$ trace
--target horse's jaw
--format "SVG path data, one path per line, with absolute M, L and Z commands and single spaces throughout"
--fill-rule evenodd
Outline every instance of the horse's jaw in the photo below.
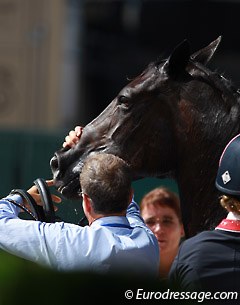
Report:
M 67 184 L 63 185 L 60 187 L 58 187 L 58 191 L 62 194 L 61 195 L 67 199 L 73 200 L 77 200 L 81 198 L 81 190 L 79 182 L 79 175 L 77 175 Z
M 94 151 L 87 154 L 82 155 L 79 159 L 68 165 L 66 170 L 62 171 L 59 165 L 59 160 L 62 156 L 59 157 L 58 151 L 52 158 L 50 162 L 50 166 L 53 174 L 54 185 L 64 198 L 72 200 L 79 200 L 81 197 L 81 188 L 79 178 L 80 178 L 80 174 L 84 165 L 85 160 L 90 154 L 94 153 L 98 153 L 99 151 Z M 105 149 L 99 152 L 112 153 L 122 158 L 129 164 L 132 169 L 132 180 L 135 181 L 145 178 L 150 177 L 157 177 L 163 178 L 168 177 L 173 174 L 169 172 L 164 172 L 154 169 L 143 168 L 143 166 L 141 163 L 137 164 L 128 156 L 125 157 L 121 152 L 113 151 Z

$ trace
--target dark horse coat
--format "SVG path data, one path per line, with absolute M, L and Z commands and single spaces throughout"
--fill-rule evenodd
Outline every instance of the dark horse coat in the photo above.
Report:
M 134 175 L 133 179 L 138 179 L 144 177 L 167 177 L 175 179 L 178 185 L 184 224 L 187 236 L 191 236 L 203 230 L 213 228 L 225 214 L 223 210 L 218 203 L 218 193 L 214 184 L 220 156 L 227 142 L 235 135 L 240 132 L 239 123 L 240 108 L 238 91 L 232 86 L 231 82 L 219 74 L 209 69 L 207 64 L 218 47 L 221 36 L 207 46 L 191 55 L 189 43 L 185 40 L 175 48 L 170 56 L 166 59 L 150 63 L 146 69 L 121 90 L 116 97 L 98 117 L 84 127 L 80 141 L 76 146 L 70 149 L 61 149 L 55 153 L 51 161 L 51 167 L 56 187 L 66 198 L 80 198 L 79 174 L 86 158 L 92 152 L 108 152 L 119 156 L 130 164 Z

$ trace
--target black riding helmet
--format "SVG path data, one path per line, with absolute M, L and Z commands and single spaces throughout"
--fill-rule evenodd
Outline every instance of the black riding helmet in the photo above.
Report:
M 238 197 L 240 196 L 240 134 L 236 135 L 226 146 L 222 154 L 219 162 L 219 166 L 215 183 L 217 189 L 223 193 Z

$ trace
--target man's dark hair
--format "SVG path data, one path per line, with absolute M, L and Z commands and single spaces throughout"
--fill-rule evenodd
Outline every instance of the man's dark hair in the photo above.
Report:
M 87 158 L 84 164 L 80 177 L 80 181 L 82 192 L 88 195 L 92 202 L 93 208 L 96 213 L 105 213 L 103 214 L 117 213 L 126 210 L 129 202 L 129 197 L 131 193 L 131 171 L 129 165 L 123 160 L 115 155 L 103 153 L 95 153 Z

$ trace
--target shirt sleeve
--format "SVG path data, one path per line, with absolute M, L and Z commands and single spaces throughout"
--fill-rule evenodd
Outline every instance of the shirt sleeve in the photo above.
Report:
M 79 249 L 81 249 L 82 228 L 76 225 L 62 222 L 50 223 L 43 222 L 32 220 L 27 220 L 19 218 L 18 216 L 20 209 L 6 199 L 13 199 L 19 204 L 23 203 L 20 195 L 13 195 L 0 200 L 0 249 L 20 257 L 40 264 L 41 265 L 59 269 L 65 269 L 66 263 L 66 259 L 72 255 L 78 255 L 72 250 L 71 243 L 72 239 L 78 237 L 77 242 L 79 245 Z M 62 240 L 66 240 L 65 246 L 61 246 Z
M 138 204 L 135 202 L 134 197 L 133 197 L 131 202 L 128 207 L 126 216 L 127 216 L 128 219 L 131 226 L 135 226 L 138 225 L 142 226 L 146 226 L 144 221 L 140 213 L 140 209 Z
M 0 212 L 1 210 L 0 216 L 0 220 L 3 215 L 3 212 L 6 216 L 8 213 L 8 217 L 16 218 L 20 212 L 21 211 L 20 207 L 17 206 L 12 203 L 11 203 L 7 200 L 10 199 L 16 202 L 17 204 L 22 205 L 23 201 L 21 196 L 17 194 L 13 194 L 15 195 L 7 196 L 7 197 L 0 200 Z

